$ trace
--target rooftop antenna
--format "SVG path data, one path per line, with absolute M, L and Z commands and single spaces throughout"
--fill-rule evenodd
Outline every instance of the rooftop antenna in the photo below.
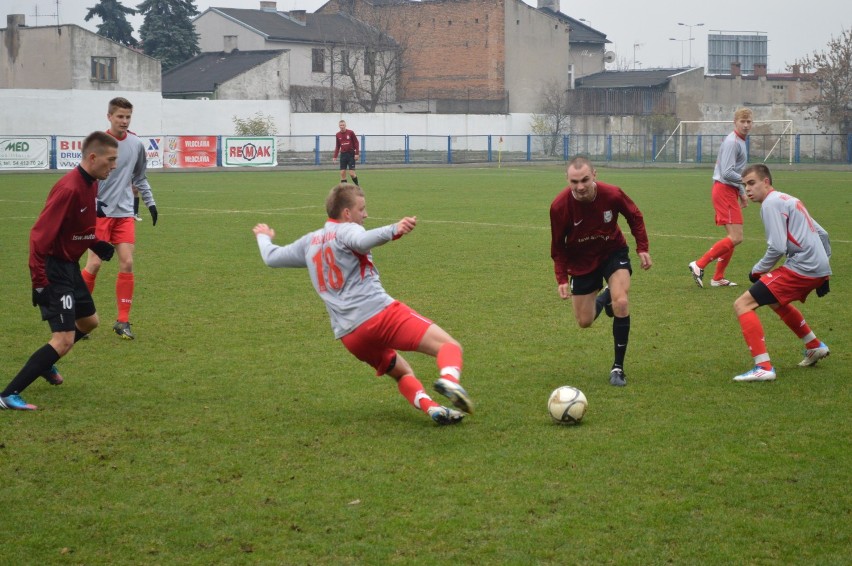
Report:
M 60 0 L 55 0 L 55 6 L 56 6 L 54 14 L 39 14 L 38 4 L 35 5 L 34 11 L 35 13 L 31 15 L 35 18 L 35 22 L 36 28 L 39 24 L 38 20 L 41 17 L 55 17 L 57 27 L 59 24 L 59 8 Z

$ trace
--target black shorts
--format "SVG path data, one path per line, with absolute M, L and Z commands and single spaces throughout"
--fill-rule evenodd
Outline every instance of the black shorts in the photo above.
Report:
M 609 280 L 613 273 L 621 269 L 627 269 L 632 276 L 632 268 L 630 263 L 628 247 L 624 247 L 614 252 L 596 269 L 591 273 L 579 276 L 572 276 L 570 280 L 570 287 L 572 295 L 584 295 L 598 292 L 603 287 L 603 283 Z
M 340 154 L 340 170 L 344 170 L 347 169 L 351 170 L 355 170 L 356 165 L 355 152 L 345 152 Z
M 61 332 L 74 331 L 77 319 L 84 318 L 95 314 L 96 310 L 92 297 L 87 288 L 80 272 L 80 268 L 77 263 L 58 260 L 52 257 L 47 257 L 46 264 L 46 274 L 50 285 L 49 289 L 50 293 L 48 306 L 40 306 L 42 320 L 48 321 L 52 332 Z

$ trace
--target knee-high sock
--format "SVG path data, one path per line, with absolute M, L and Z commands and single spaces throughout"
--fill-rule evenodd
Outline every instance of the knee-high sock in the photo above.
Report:
M 19 372 L 12 380 L 0 396 L 6 396 L 23 392 L 29 385 L 45 372 L 61 358 L 53 347 L 49 343 L 45 345 L 31 355 L 31 356 Z
M 734 245 L 730 238 L 726 237 L 718 241 L 700 258 L 696 262 L 699 268 L 703 269 L 714 260 L 723 256 L 734 248 Z
M 724 279 L 725 271 L 729 264 L 730 260 L 734 253 L 734 248 L 732 247 L 729 251 L 722 255 L 718 257 L 714 274 L 713 279 L 717 280 Z
M 132 304 L 134 288 L 134 273 L 119 272 L 116 283 L 116 297 L 118 314 L 117 319 L 120 322 L 129 322 L 129 314 Z
M 614 341 L 614 362 L 613 367 L 623 368 L 629 339 L 630 327 L 630 315 L 623 317 L 613 317 L 612 333 Z
M 753 311 L 749 311 L 737 317 L 744 337 L 744 338 L 756 365 L 761 365 L 766 366 L 764 369 L 771 367 L 770 359 L 766 348 L 764 331 L 758 315 Z
M 776 313 L 787 326 L 792 331 L 804 342 L 807 348 L 814 348 L 818 347 L 820 342 L 812 331 L 799 310 L 791 304 L 787 304 L 775 310 Z
M 91 295 L 93 293 L 95 286 L 96 278 L 96 274 L 92 274 L 84 268 L 80 271 L 85 284 Z
M 408 401 L 411 405 L 425 413 L 430 407 L 439 405 L 426 393 L 421 382 L 413 375 L 408 374 L 402 377 L 398 382 L 398 387 L 399 391 Z
M 463 365 L 463 359 L 462 348 L 456 344 L 452 343 L 446 343 L 439 349 L 436 360 L 440 376 L 453 382 L 458 383 L 460 379 L 461 372 Z

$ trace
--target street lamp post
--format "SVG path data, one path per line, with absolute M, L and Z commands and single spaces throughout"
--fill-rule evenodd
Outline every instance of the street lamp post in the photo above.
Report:
M 684 26 L 689 28 L 689 37 L 690 45 L 689 56 L 690 66 L 693 66 L 692 59 L 692 44 L 691 42 L 693 38 L 692 33 L 692 28 L 697 27 L 704 26 L 704 23 L 689 24 L 680 22 L 678 22 L 678 26 Z
M 668 39 L 671 41 L 676 41 L 681 43 L 682 65 L 681 65 L 683 68 L 684 64 L 684 43 L 686 42 L 690 42 L 694 40 L 694 38 L 684 39 L 679 39 L 671 37 Z M 691 62 L 690 65 L 691 67 Z
M 636 60 L 636 52 L 637 48 L 641 47 L 642 43 L 634 43 L 633 46 L 633 68 L 635 71 L 637 63 L 638 64 L 642 64 Z

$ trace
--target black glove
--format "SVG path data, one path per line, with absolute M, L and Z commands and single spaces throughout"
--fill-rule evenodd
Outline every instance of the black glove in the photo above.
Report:
M 90 250 L 96 254 L 102 261 L 110 261 L 114 254 L 115 249 L 113 245 L 108 242 L 104 241 L 98 241 L 90 247 Z
M 97 204 L 96 209 L 97 213 L 97 217 L 102 218 L 106 217 L 106 212 L 105 214 L 104 208 L 106 205 L 106 203 L 102 201 L 97 200 L 96 203 Z
M 158 212 L 156 206 L 157 205 L 150 205 L 152 206 L 148 207 L 152 218 L 153 224 L 155 226 L 156 226 L 158 217 Z
M 754 283 L 758 282 L 763 274 L 759 273 L 749 273 L 748 279 L 749 277 L 750 282 Z
M 32 302 L 33 306 L 42 306 L 46 307 L 49 305 L 50 291 L 50 287 L 49 285 L 42 288 L 32 288 Z
M 829 281 L 827 278 L 824 283 L 819 287 L 816 290 L 817 295 L 818 297 L 822 297 L 829 293 L 830 291 Z

